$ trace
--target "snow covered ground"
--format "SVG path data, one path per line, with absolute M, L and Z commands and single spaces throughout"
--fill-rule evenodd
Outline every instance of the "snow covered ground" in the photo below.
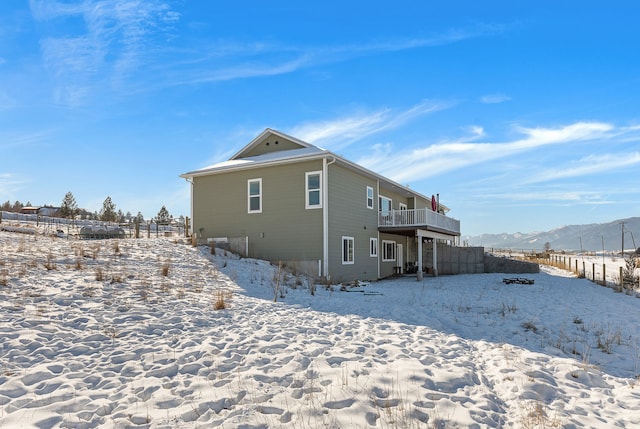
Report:
M 414 277 L 390 279 L 341 291 L 339 286 L 312 285 L 306 278 L 282 273 L 268 263 L 192 247 L 176 238 L 81 241 L 0 231 L 0 428 L 86 428 L 91 427 L 220 428 L 448 428 L 636 427 L 640 426 L 640 300 L 555 269 L 526 277 L 535 280 L 534 285 L 504 284 L 500 274 L 429 277 L 418 283 Z

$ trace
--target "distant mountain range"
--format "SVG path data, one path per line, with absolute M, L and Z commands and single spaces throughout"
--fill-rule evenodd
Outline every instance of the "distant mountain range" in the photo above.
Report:
M 603 244 L 606 252 L 620 251 L 622 247 L 622 231 L 624 222 L 624 245 L 625 251 L 631 251 L 640 247 L 640 217 L 631 217 L 631 218 L 616 220 L 608 223 L 564 226 L 545 232 L 518 233 L 512 234 L 485 234 L 478 236 L 463 236 L 461 240 L 471 246 L 482 246 L 487 249 L 494 248 L 520 250 L 541 250 L 545 248 L 545 243 L 549 243 L 552 250 L 583 251 L 603 251 Z

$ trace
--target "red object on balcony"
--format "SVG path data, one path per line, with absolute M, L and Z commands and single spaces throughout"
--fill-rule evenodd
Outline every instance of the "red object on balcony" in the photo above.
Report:
M 436 199 L 434 195 L 432 195 L 431 201 L 432 211 L 436 211 L 437 210 L 437 206 Z

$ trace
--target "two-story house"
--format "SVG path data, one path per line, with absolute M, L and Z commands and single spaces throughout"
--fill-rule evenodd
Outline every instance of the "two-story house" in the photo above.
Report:
M 425 266 L 437 272 L 436 240 L 455 242 L 460 233 L 460 222 L 444 214 L 449 210 L 434 197 L 427 197 L 331 152 L 272 129 L 267 129 L 227 161 L 180 175 L 191 183 L 191 211 L 193 232 L 200 241 L 226 243 L 244 256 L 282 263 L 292 269 L 336 281 L 373 280 L 408 271 L 416 271 L 420 280 Z M 432 262 L 423 260 L 423 246 L 432 246 Z

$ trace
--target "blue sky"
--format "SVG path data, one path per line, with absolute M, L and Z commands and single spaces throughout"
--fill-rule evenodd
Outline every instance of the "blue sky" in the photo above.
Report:
M 364 2 L 107 0 L 101 1 L 0 1 L 0 200 L 58 205 L 70 190 L 81 207 L 97 212 L 108 195 L 120 210 L 153 218 L 164 204 L 173 216 L 189 215 L 189 185 L 178 175 L 227 159 L 269 126 L 335 152 L 427 195 L 438 194 L 461 224 L 463 235 L 541 231 L 564 225 L 604 222 L 640 215 L 640 26 L 636 25 L 640 10 L 638 2 L 540 1 Z

